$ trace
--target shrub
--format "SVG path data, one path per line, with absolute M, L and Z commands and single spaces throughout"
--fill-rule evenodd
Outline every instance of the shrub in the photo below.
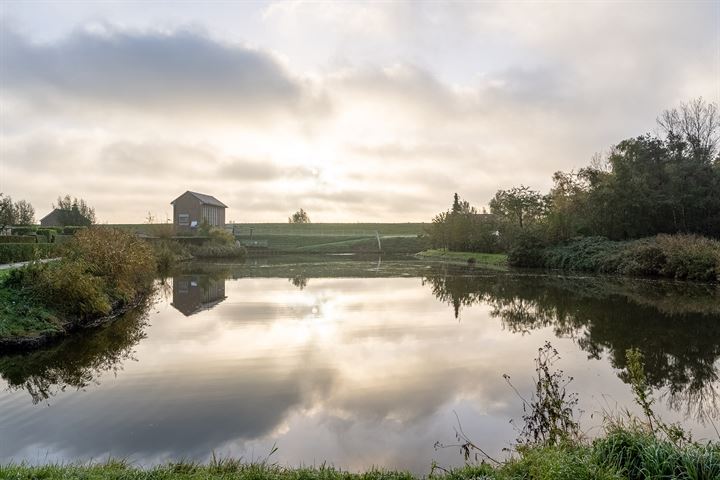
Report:
M 14 244 L 8 244 L 0 243 L 0 264 L 5 263 L 11 263 L 28 261 L 47 258 L 51 258 L 57 255 L 57 248 L 52 244 L 32 244 L 28 243 Z
M 239 245 L 216 245 L 208 244 L 201 246 L 189 246 L 188 249 L 191 254 L 195 257 L 202 258 L 244 258 L 247 252 L 245 248 Z
M 537 236 L 533 234 L 521 234 L 515 243 L 508 253 L 508 261 L 510 265 L 521 267 L 542 267 L 544 262 L 543 259 L 543 250 L 545 246 L 542 240 Z
M 86 265 L 80 261 L 61 261 L 46 266 L 37 274 L 32 291 L 44 304 L 52 307 L 65 314 L 75 317 L 80 320 L 107 315 L 111 309 L 111 301 L 105 290 L 105 285 L 102 278 L 88 273 Z
M 681 279 L 697 280 L 704 281 L 720 280 L 720 242 L 696 235 L 658 235 L 655 239 L 658 246 L 664 253 L 665 261 L 660 273 L 665 276 Z
M 56 234 L 53 238 L 53 243 L 60 245 L 65 244 L 69 242 L 73 239 L 73 236 L 71 235 Z
M 77 232 L 82 231 L 87 229 L 87 227 L 85 226 L 66 226 L 62 228 L 62 233 L 66 235 L 75 235 Z
M 33 234 L 37 231 L 37 227 L 25 226 L 21 226 L 23 227 L 12 227 L 10 232 L 14 235 L 29 235 Z
M 36 235 L 38 236 L 38 240 L 40 240 L 40 237 L 44 237 L 48 243 L 52 242 L 53 239 L 56 233 L 57 232 L 53 229 L 47 228 L 41 228 L 37 230 Z
M 9 243 L 36 243 L 38 238 L 34 235 L 7 235 L 5 236 L 0 236 L 0 244 Z
M 154 279 L 156 268 L 154 254 L 150 244 L 125 231 L 107 227 L 95 227 L 78 231 L 73 240 L 66 245 L 63 250 L 67 261 L 82 262 L 88 272 L 93 275 L 104 279 L 108 292 L 113 300 L 130 301 L 141 291 L 149 288 Z
M 210 238 L 210 242 L 217 245 L 232 245 L 235 243 L 235 239 L 232 233 L 228 231 L 223 228 L 211 228 L 208 234 Z
M 700 281 L 720 281 L 720 242 L 695 235 L 659 235 L 654 237 L 624 242 L 611 241 L 601 237 L 585 237 L 543 249 L 539 260 L 535 257 L 527 258 L 533 253 L 537 255 L 537 246 L 533 249 L 521 243 L 518 249 L 521 255 L 509 255 L 509 264 L 517 266 L 543 266 L 549 268 L 614 274 L 631 275 L 660 276 L 677 279 L 684 279 Z

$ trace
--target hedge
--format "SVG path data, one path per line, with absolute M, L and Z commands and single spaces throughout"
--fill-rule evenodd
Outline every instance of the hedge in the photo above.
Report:
M 0 237 L 0 244 L 19 244 L 36 243 L 38 238 L 34 235 L 4 235 Z
M 0 243 L 0 264 L 20 262 L 46 258 L 51 258 L 57 255 L 57 248 L 55 244 L 39 244 L 17 243 Z

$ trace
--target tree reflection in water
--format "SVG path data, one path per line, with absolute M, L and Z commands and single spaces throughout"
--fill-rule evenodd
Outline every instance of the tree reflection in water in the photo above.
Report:
M 121 370 L 124 362 L 133 359 L 133 350 L 136 344 L 145 337 L 144 327 L 147 323 L 147 312 L 153 301 L 149 300 L 144 304 L 104 327 L 76 333 L 61 342 L 37 351 L 0 356 L 0 374 L 11 390 L 25 389 L 30 395 L 34 403 L 45 401 L 55 394 L 68 388 L 80 390 L 94 383 L 98 384 L 101 376 L 108 372 L 115 374 Z
M 571 337 L 592 358 L 599 358 L 604 352 L 614 367 L 620 370 L 620 377 L 625 381 L 625 351 L 633 347 L 642 350 L 648 381 L 653 387 L 666 389 L 669 407 L 701 420 L 720 417 L 720 399 L 718 395 L 718 359 L 720 355 L 720 288 L 713 285 L 634 279 L 517 274 L 478 274 L 477 270 L 444 266 L 423 277 L 423 283 L 429 285 L 436 297 L 454 308 L 456 318 L 460 318 L 462 309 L 478 303 L 489 304 L 492 316 L 501 319 L 504 327 L 515 334 L 551 326 L 557 336 Z

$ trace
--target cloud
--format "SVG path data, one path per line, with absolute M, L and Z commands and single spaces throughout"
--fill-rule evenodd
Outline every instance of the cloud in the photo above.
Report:
M 0 65 L 4 90 L 42 104 L 84 102 L 97 108 L 126 108 L 141 112 L 149 110 L 166 114 L 218 114 L 239 120 L 281 112 L 296 111 L 305 107 L 309 95 L 300 79 L 295 77 L 274 57 L 266 52 L 215 40 L 196 29 L 180 29 L 169 32 L 141 31 L 127 31 L 107 25 L 95 30 L 76 30 L 56 43 L 33 43 L 3 24 L 2 61 Z
M 321 5 L 300 1 L 255 8 L 258 16 L 242 15 L 219 21 L 220 10 L 213 14 L 179 9 L 163 31 L 123 9 L 103 12 L 77 27 L 78 10 L 64 32 L 40 43 L 38 30 L 4 20 L 0 48 L 0 189 L 34 203 L 49 204 L 59 184 L 79 195 L 95 195 L 99 218 L 126 223 L 138 221 L 139 212 L 162 211 L 176 192 L 189 189 L 213 193 L 237 209 L 228 217 L 256 221 L 282 220 L 302 205 L 315 221 L 423 221 L 445 208 L 454 190 L 480 208 L 500 189 L 523 183 L 544 191 L 551 186 L 551 173 L 585 166 L 593 154 L 626 138 L 650 131 L 660 110 L 697 95 L 718 101 L 717 12 L 708 4 L 599 5 L 463 4 L 442 5 L 409 3 Z M 136 195 L 135 202 L 112 201 L 130 192 Z M 31 185 L 21 180 L 30 170 L 36 176 Z M 103 21 L 110 17 L 122 28 Z

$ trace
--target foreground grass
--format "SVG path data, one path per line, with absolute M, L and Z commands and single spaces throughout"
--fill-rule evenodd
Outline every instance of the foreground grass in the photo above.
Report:
M 452 263 L 462 263 L 464 264 L 471 263 L 496 266 L 507 266 L 507 254 L 480 253 L 472 252 L 459 252 L 449 251 L 442 249 L 424 250 L 417 255 L 424 258 L 441 260 Z
M 0 478 L 18 480 L 46 479 L 51 480 L 198 480 L 202 479 L 245 480 L 374 480 L 378 479 L 399 480 L 412 480 L 418 478 L 445 480 L 495 479 L 500 480 L 591 480 L 660 479 L 715 480 L 720 478 L 720 445 L 711 443 L 705 445 L 693 444 L 678 446 L 644 431 L 633 429 L 613 429 L 606 436 L 590 443 L 576 442 L 562 445 L 521 447 L 516 455 L 506 462 L 495 466 L 485 463 L 469 464 L 455 469 L 433 468 L 428 462 L 428 474 L 420 476 L 403 471 L 382 470 L 373 468 L 364 472 L 354 473 L 326 466 L 306 468 L 288 468 L 266 462 L 248 463 L 231 459 L 220 459 L 204 465 L 193 463 L 174 463 L 147 469 L 132 466 L 124 462 L 112 461 L 103 464 L 30 466 L 20 465 L 0 466 Z

